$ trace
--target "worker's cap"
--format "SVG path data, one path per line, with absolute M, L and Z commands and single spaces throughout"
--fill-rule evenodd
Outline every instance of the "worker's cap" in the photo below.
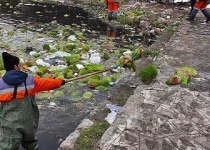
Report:
M 18 65 L 20 61 L 18 57 L 16 56 L 14 56 L 6 52 L 3 52 L 2 55 L 4 66 L 4 67 L 6 71 L 13 70 L 15 65 Z

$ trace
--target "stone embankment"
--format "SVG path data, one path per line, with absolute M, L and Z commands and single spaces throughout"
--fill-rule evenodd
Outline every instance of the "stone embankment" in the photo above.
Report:
M 193 150 L 197 149 L 204 150 L 210 149 L 210 91 L 210 58 L 210 47 L 209 43 L 210 39 L 210 25 L 205 23 L 205 18 L 199 11 L 194 22 L 189 22 L 184 19 L 179 26 L 176 31 L 167 43 L 162 42 L 166 45 L 165 46 L 160 55 L 154 62 L 157 67 L 159 72 L 155 82 L 153 84 L 147 85 L 139 84 L 133 95 L 128 100 L 126 104 L 113 123 L 101 138 L 99 149 L 104 150 L 115 150 L 119 149 L 138 150 L 156 149 L 163 150 L 176 150 L 180 149 Z M 199 73 L 199 77 L 191 79 L 187 86 L 181 86 L 179 85 L 169 86 L 164 83 L 173 73 L 175 68 L 184 66 L 185 65 L 189 65 L 194 67 Z
M 115 150 L 119 149 L 138 150 L 157 149 L 161 150 L 190 149 L 198 149 L 205 150 L 210 149 L 210 99 L 209 94 L 210 84 L 210 62 L 209 55 L 210 46 L 208 43 L 210 39 L 210 25 L 205 23 L 205 18 L 199 11 L 194 22 L 189 22 L 184 19 L 168 42 L 167 37 L 154 43 L 152 47 L 158 46 L 158 49 L 163 49 L 157 59 L 153 62 L 158 69 L 158 75 L 156 79 L 152 84 L 148 85 L 139 84 L 131 97 L 130 97 L 120 113 L 118 114 L 116 119 L 102 137 L 98 149 L 103 150 Z M 165 83 L 174 72 L 174 69 L 187 65 L 194 67 L 199 73 L 199 77 L 195 78 L 191 78 L 187 86 L 175 85 L 169 86 Z M 68 146 L 69 141 L 76 141 L 69 136 L 66 143 Z M 139 66 L 141 66 L 143 62 L 139 60 Z M 74 133 L 78 131 L 77 129 Z

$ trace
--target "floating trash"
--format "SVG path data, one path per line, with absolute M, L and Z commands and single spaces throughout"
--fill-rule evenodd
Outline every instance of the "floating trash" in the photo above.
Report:
M 76 39 L 75 35 L 71 35 L 66 39 L 72 41 L 76 41 L 77 37 Z
M 41 59 L 37 59 L 36 61 L 37 65 L 46 66 L 46 67 L 50 67 L 50 64 L 45 62 Z
M 95 54 L 91 54 L 90 61 L 92 63 L 97 63 L 98 64 L 101 60 L 100 53 L 93 53 Z

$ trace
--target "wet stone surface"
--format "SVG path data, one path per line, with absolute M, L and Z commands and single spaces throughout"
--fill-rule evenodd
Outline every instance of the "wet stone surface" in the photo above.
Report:
M 121 114 L 119 114 L 116 120 L 101 138 L 100 149 L 105 150 L 110 149 L 114 149 L 114 147 L 122 147 L 126 149 L 133 150 L 141 149 L 146 150 L 152 149 L 165 150 L 188 149 L 199 149 L 206 150 L 210 149 L 209 145 L 210 141 L 209 131 L 210 125 L 210 115 L 209 111 L 210 107 L 210 95 L 209 91 L 210 71 L 209 46 L 208 42 L 210 39 L 208 32 L 210 28 L 209 24 L 204 23 L 204 18 L 202 14 L 198 13 L 195 21 L 190 23 L 185 20 L 179 26 L 161 53 L 161 56 L 153 63 L 158 64 L 159 72 L 156 82 L 150 85 L 140 85 L 135 89 L 134 94 L 130 97 L 125 105 Z M 181 85 L 169 86 L 165 84 L 165 83 L 169 76 L 173 74 L 174 68 L 183 66 L 184 65 L 192 65 L 199 73 L 199 77 L 195 78 L 192 78 L 187 86 L 179 86 Z M 132 138 L 128 138 L 128 135 L 132 135 Z
M 37 94 L 37 101 L 40 111 L 40 117 L 39 128 L 37 133 L 41 150 L 56 150 L 64 139 L 72 132 L 73 132 L 83 119 L 87 117 L 91 111 L 101 103 L 107 103 L 108 95 L 112 95 L 110 101 L 118 95 L 121 100 L 123 96 L 125 101 L 133 92 L 135 88 L 131 88 L 130 85 L 138 84 L 138 80 L 133 75 L 125 73 L 125 80 L 120 81 L 113 87 L 109 87 L 109 91 L 102 91 L 98 92 L 86 86 L 80 86 L 77 82 L 69 83 L 59 89 Z M 26 47 L 31 47 L 38 51 L 42 51 L 42 46 L 45 42 L 52 43 L 56 41 L 56 38 L 49 37 L 41 31 L 48 30 L 60 25 L 51 26 L 49 23 L 53 20 L 53 16 L 50 15 L 53 8 L 47 5 L 44 10 L 47 15 L 45 15 L 45 19 L 42 15 L 38 16 L 38 20 L 35 12 L 43 10 L 43 8 L 37 4 L 32 9 L 31 5 L 26 5 L 20 10 L 17 8 L 8 11 L 3 6 L 0 10 L 0 30 L 1 34 L 0 45 L 0 52 L 6 51 L 15 53 L 16 55 L 26 59 L 33 59 L 26 50 Z M 84 23 L 83 21 L 88 19 L 80 17 L 72 28 L 72 34 L 83 29 L 87 32 L 87 36 L 90 37 L 90 44 L 100 44 L 100 40 L 106 39 L 103 30 L 106 30 L 106 24 L 99 22 L 88 20 L 90 21 Z M 93 93 L 93 98 L 87 99 L 82 98 L 83 93 L 89 91 Z M 70 20 L 62 18 L 65 12 L 63 12 L 57 23 L 65 24 L 66 23 L 68 24 L 72 22 L 65 22 Z M 73 90 L 77 91 L 75 95 L 70 94 L 68 93 Z M 96 34 L 92 34 L 89 30 L 97 30 Z M 14 35 L 8 35 L 9 31 L 14 31 Z M 47 53 L 45 52 L 39 57 L 44 58 Z M 56 64 L 54 60 L 49 60 L 50 64 Z M 14 15 L 12 11 L 18 11 L 18 15 Z M 85 23 L 87 25 L 83 27 L 77 25 Z M 71 8 L 71 11 L 76 11 L 75 8 Z M 65 7 L 66 11 L 68 11 L 68 7 Z M 23 29 L 27 29 L 23 33 Z M 84 12 L 82 10 L 76 10 Z M 58 22 L 63 20 L 64 22 Z M 99 39 L 95 37 L 100 37 Z M 97 28 L 90 28 L 95 27 Z

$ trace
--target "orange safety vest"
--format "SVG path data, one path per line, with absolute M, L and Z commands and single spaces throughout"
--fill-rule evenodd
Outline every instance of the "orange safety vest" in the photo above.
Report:
M 197 9 L 202 9 L 206 8 L 207 4 L 207 1 L 200 1 L 196 2 L 197 3 L 193 6 Z
M 108 8 L 108 10 L 109 12 L 113 11 L 117 11 L 118 10 L 118 6 L 115 0 L 106 0 L 106 4 Z
M 25 86 L 23 82 L 22 84 L 18 86 L 16 95 L 16 99 L 14 100 L 20 100 L 24 98 L 25 96 L 25 87 L 26 87 L 28 92 L 28 96 L 32 96 L 36 94 L 38 92 L 44 91 L 48 91 L 53 89 L 58 88 L 60 87 L 62 83 L 62 79 L 60 78 L 55 79 L 49 78 L 40 78 L 39 76 L 35 75 L 33 75 L 29 74 L 26 80 L 26 84 Z M 12 101 L 13 97 L 14 90 L 14 86 L 6 84 L 1 77 L 0 82 L 1 86 L 0 87 L 0 102 L 8 102 Z

